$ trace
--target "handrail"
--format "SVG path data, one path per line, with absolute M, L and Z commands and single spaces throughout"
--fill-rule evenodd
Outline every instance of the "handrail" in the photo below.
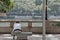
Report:
M 42 22 L 42 20 L 19 20 L 19 22 L 28 22 L 28 26 L 27 27 L 23 27 L 23 28 L 28 28 L 29 29 L 29 31 L 32 31 L 35 32 L 36 31 L 37 32 L 35 29 L 35 28 L 40 28 L 40 27 L 32 27 L 32 22 Z M 0 30 L 1 30 L 1 28 L 4 29 L 6 32 L 11 32 L 12 29 L 13 27 L 14 22 L 17 22 L 12 20 L 0 20 L 0 22 L 10 22 L 10 26 L 9 27 L 0 27 Z M 50 25 L 51 22 L 60 22 L 60 21 L 50 21 L 50 20 L 46 20 L 46 30 L 47 32 L 52 32 L 53 33 L 53 31 L 51 31 L 51 29 L 52 27 L 55 28 L 53 29 L 54 30 L 60 33 L 60 32 L 54 29 L 60 28 L 58 26 L 55 27 L 55 26 L 54 27 Z M 4 28 L 8 28 L 10 31 L 6 31 Z M 38 29 L 39 32 L 42 30 Z M 34 29 L 34 30 L 31 30 L 31 28 Z M 5 33 L 4 31 L 3 32 Z M 42 28 L 42 27 L 41 28 Z M 9 28 L 10 28 L 10 29 Z M 25 30 L 24 31 L 25 31 Z M 35 30 L 35 31 L 34 31 Z M 40 30 L 40 31 L 39 31 Z M 1 31 L 2 32 L 2 31 Z
M 0 22 L 11 22 L 12 21 L 12 22 L 20 21 L 20 22 L 30 22 L 31 21 L 31 22 L 41 22 L 42 20 L 9 20 L 7 19 L 5 20 L 5 19 L 0 20 Z M 48 21 L 50 21 L 50 22 L 60 22 L 60 20 L 48 20 Z M 47 20 L 46 21 L 47 21 Z
M 43 20 L 6 20 L 2 19 L 4 20 L 0 20 L 0 22 L 17 22 L 15 21 L 24 22 L 41 22 Z

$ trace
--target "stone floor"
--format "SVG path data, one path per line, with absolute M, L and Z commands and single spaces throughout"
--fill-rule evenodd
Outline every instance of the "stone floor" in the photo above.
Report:
M 12 34 L 0 34 L 0 40 L 13 40 L 13 36 L 10 35 Z M 46 39 L 48 40 L 52 40 L 53 39 L 54 40 L 60 40 L 60 34 L 48 34 L 50 35 L 45 35 L 50 38 L 50 39 Z M 41 34 L 40 36 L 42 36 Z M 54 38 L 55 38 L 56 39 L 54 39 Z M 51 39 L 51 38 L 52 38 L 52 39 Z
M 13 36 L 12 36 L 9 34 L 0 34 L 0 40 L 13 40 Z

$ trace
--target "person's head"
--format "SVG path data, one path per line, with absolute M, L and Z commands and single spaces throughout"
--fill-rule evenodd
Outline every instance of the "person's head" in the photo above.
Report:
M 20 23 L 18 20 L 16 23 Z

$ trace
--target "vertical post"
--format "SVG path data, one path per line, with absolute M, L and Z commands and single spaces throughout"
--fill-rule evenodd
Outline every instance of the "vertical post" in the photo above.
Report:
M 28 22 L 29 33 L 30 31 L 31 33 L 32 24 L 31 20 L 30 22 Z
M 10 27 L 13 28 L 14 22 L 11 21 L 10 23 Z
M 45 40 L 46 40 L 46 35 L 45 37 L 46 33 L 45 23 L 45 19 L 46 15 L 45 17 L 46 11 L 46 0 L 43 0 L 43 12 L 42 10 L 43 16 L 42 14 L 43 18 L 43 35 L 42 39 Z

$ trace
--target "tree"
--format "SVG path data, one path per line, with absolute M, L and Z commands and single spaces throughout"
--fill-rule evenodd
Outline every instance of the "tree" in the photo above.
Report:
M 43 0 L 16 0 L 19 2 L 16 2 L 16 6 L 18 6 L 18 10 L 19 9 L 26 12 L 28 11 L 33 12 L 39 12 L 39 13 L 43 11 L 42 9 L 43 5 Z M 48 1 L 47 4 L 48 4 L 47 7 L 47 11 L 48 15 L 56 15 L 60 14 L 60 0 L 46 0 Z
M 12 7 L 13 9 L 13 2 L 10 0 L 0 0 L 0 12 L 8 12 L 6 11 L 11 10 Z
M 26 11 L 34 12 L 34 11 L 41 11 L 42 8 L 42 4 L 41 4 L 43 2 L 40 0 L 39 3 L 36 2 L 36 0 L 17 0 L 18 2 L 15 2 L 15 4 L 18 6 L 18 9 L 24 9 L 22 11 L 25 10 Z M 38 4 L 40 4 L 38 5 Z
M 51 10 L 48 10 L 48 14 L 55 15 L 55 16 L 60 14 L 60 0 L 48 0 L 48 8 Z

